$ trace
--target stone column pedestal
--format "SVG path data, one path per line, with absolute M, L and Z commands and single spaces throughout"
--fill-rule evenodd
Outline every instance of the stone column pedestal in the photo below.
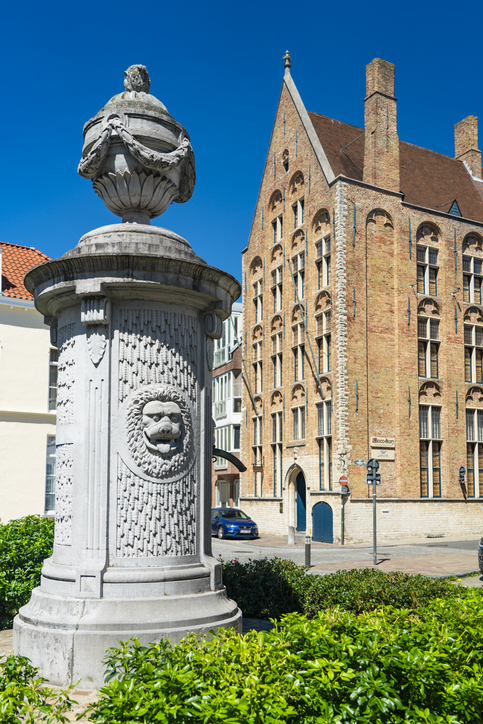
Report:
M 241 290 L 236 279 L 204 263 L 186 241 L 172 232 L 144 224 L 126 223 L 103 227 L 85 235 L 70 253 L 30 270 L 25 284 L 34 294 L 37 308 L 46 316 L 59 351 L 58 380 L 55 546 L 53 556 L 44 563 L 41 583 L 14 621 L 14 651 L 30 658 L 48 680 L 61 686 L 82 679 L 82 685 L 98 687 L 103 683 L 102 659 L 107 648 L 134 636 L 145 645 L 166 636 L 175 644 L 188 632 L 206 633 L 220 627 L 241 627 L 241 614 L 235 602 L 228 599 L 222 583 L 221 566 L 211 557 L 211 467 L 212 451 L 211 372 L 213 343 Z

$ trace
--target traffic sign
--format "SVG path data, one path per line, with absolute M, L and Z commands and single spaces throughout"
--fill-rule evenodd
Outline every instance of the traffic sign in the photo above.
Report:
M 349 481 L 348 482 L 348 477 L 344 475 L 343 475 L 339 477 L 339 483 L 340 485 L 347 486 Z

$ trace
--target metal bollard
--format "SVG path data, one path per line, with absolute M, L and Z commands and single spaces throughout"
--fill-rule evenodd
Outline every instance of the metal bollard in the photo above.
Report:
M 305 566 L 309 568 L 310 568 L 311 564 L 311 537 L 306 535 L 305 540 Z

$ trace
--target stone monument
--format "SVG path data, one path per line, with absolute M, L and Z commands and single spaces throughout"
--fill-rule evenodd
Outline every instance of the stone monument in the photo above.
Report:
M 59 258 L 34 267 L 26 276 L 26 284 L 51 328 L 52 341 L 59 349 L 58 378 L 55 542 L 53 556 L 44 562 L 41 583 L 14 621 L 14 646 L 16 653 L 28 656 L 50 682 L 64 685 L 82 678 L 84 685 L 100 686 L 103 682 L 103 658 L 107 648 L 135 636 L 144 644 L 167 637 L 175 644 L 188 632 L 207 633 L 213 628 L 241 626 L 241 612 L 223 588 L 220 564 L 211 555 L 211 465 L 213 441 L 211 402 L 213 339 L 221 336 L 222 326 L 241 290 L 238 282 L 229 275 L 206 264 L 183 238 L 168 230 L 151 226 L 150 219 L 163 213 L 171 202 L 184 203 L 191 197 L 195 182 L 194 157 L 188 133 L 149 92 L 150 82 L 145 66 L 136 65 L 125 71 L 125 92 L 115 96 L 84 126 L 84 147 L 78 173 L 89 179 L 107 207 L 123 221 L 84 234 L 76 247 Z

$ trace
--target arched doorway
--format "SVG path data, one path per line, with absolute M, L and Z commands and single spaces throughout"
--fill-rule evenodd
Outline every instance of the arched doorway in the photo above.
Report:
M 328 503 L 321 501 L 314 505 L 312 509 L 312 518 L 313 540 L 320 542 L 333 543 L 333 512 L 331 507 Z
M 296 515 L 296 531 L 306 531 L 306 486 L 304 473 L 300 471 L 297 476 L 295 483 Z

